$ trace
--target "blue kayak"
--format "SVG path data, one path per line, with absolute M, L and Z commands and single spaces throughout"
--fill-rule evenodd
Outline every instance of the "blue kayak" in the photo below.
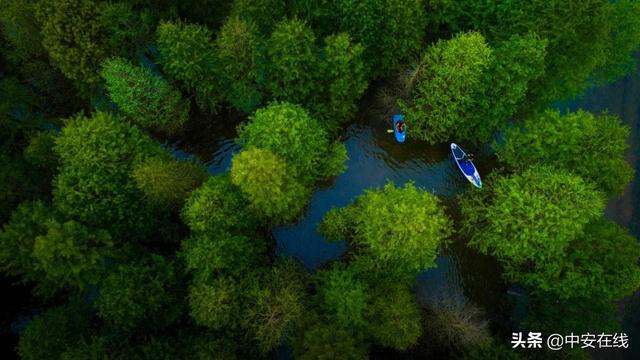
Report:
M 400 143 L 401 143 L 405 142 L 406 134 L 406 128 L 402 131 L 398 131 L 398 124 L 399 122 L 404 124 L 404 116 L 400 114 L 394 114 L 393 119 L 393 127 L 396 140 Z
M 466 154 L 456 143 L 451 143 L 451 150 L 454 158 L 460 170 L 468 181 L 478 188 L 482 188 L 482 184 L 480 176 L 472 161 L 466 158 Z

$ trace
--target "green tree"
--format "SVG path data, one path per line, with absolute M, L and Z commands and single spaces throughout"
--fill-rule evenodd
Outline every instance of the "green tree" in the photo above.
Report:
M 12 276 L 17 276 L 21 277 L 23 281 L 38 281 L 44 278 L 44 273 L 33 254 L 36 238 L 47 233 L 47 222 L 50 221 L 52 216 L 51 209 L 41 201 L 34 201 L 20 204 L 11 215 L 11 220 L 4 225 L 0 235 L 0 270 Z
M 291 335 L 291 332 L 296 324 L 304 314 L 304 306 L 303 302 L 305 294 L 304 277 L 301 269 L 292 261 L 285 260 L 275 264 L 262 280 L 263 285 L 255 289 L 251 295 L 252 301 L 246 316 L 249 325 L 261 350 L 266 353 L 277 348 L 285 336 Z
M 153 227 L 153 214 L 145 203 L 143 194 L 139 191 L 134 180 L 131 176 L 131 172 L 135 165 L 147 158 L 158 156 L 167 156 L 160 146 L 137 128 L 110 114 L 98 112 L 90 119 L 80 115 L 67 122 L 61 133 L 56 139 L 55 151 L 60 157 L 59 173 L 54 180 L 54 206 L 63 214 L 93 227 L 108 229 L 114 236 L 125 235 L 136 238 Z
M 383 291 L 375 296 L 368 312 L 369 330 L 379 344 L 399 350 L 405 350 L 416 344 L 421 334 L 420 312 L 414 296 L 407 288 L 401 287 L 396 287 L 389 289 L 385 288 Z
M 533 32 L 548 41 L 548 55 L 545 59 L 545 75 L 534 82 L 530 88 L 529 97 L 533 102 L 545 104 L 551 101 L 580 95 L 587 85 L 591 73 L 604 62 L 611 29 L 610 16 L 610 2 L 606 0 L 535 0 L 531 1 L 518 0 L 498 4 L 497 11 L 498 24 L 492 28 L 492 38 L 507 38 L 514 34 L 525 34 Z
M 145 8 L 139 11 L 136 10 L 131 2 L 125 1 L 117 2 L 100 2 L 99 7 L 99 21 L 106 34 L 108 47 L 112 50 L 113 53 L 126 58 L 134 58 L 138 51 L 151 42 L 155 21 L 154 16 L 149 9 Z
M 262 239 L 255 239 L 245 235 L 231 234 L 224 232 L 216 232 L 212 231 L 193 235 L 182 243 L 182 255 L 185 260 L 187 270 L 193 274 L 195 281 L 210 281 L 221 275 L 230 275 L 236 277 L 240 277 L 244 274 L 250 273 L 255 266 L 262 263 L 266 250 Z
M 309 326 L 299 333 L 293 343 L 293 351 L 295 359 L 309 360 L 313 359 L 326 360 L 334 359 L 357 360 L 369 359 L 368 349 L 365 343 L 360 339 L 354 337 L 350 332 L 335 324 L 329 321 L 323 321 L 317 315 L 307 314 Z
M 331 144 L 328 138 L 327 131 L 300 106 L 287 103 L 274 103 L 265 108 L 257 110 L 248 123 L 242 125 L 239 129 L 239 137 L 238 141 L 245 149 L 258 148 L 269 150 L 289 164 L 292 171 L 290 175 L 297 178 L 305 185 L 320 179 L 328 178 L 336 175 L 343 171 L 346 158 L 346 151 L 343 144 L 337 143 Z
M 34 317 L 21 335 L 19 341 L 17 351 L 21 359 L 34 360 L 46 358 L 59 358 L 62 353 L 73 346 L 88 331 L 90 323 L 86 313 L 86 309 L 74 304 L 70 304 L 50 309 Z
M 315 107 L 314 111 L 320 119 L 327 123 L 330 129 L 350 119 L 356 110 L 356 101 L 364 92 L 368 85 L 363 58 L 364 48 L 359 44 L 352 42 L 348 34 L 342 33 L 326 38 L 320 65 L 321 81 L 327 85 L 327 89 L 320 94 L 320 103 Z
M 411 129 L 411 134 L 417 138 L 426 140 L 432 143 L 445 141 L 452 135 L 458 125 L 465 123 L 466 117 L 474 111 L 475 93 L 482 85 L 484 78 L 483 73 L 489 68 L 492 57 L 492 50 L 487 44 L 483 36 L 477 32 L 460 34 L 449 40 L 440 40 L 426 51 L 421 63 L 417 82 L 412 92 L 410 103 L 401 102 L 400 107 L 406 115 L 407 126 Z
M 189 91 L 194 91 L 196 95 L 196 102 L 201 109 L 212 111 L 216 110 L 221 100 L 220 80 L 217 75 L 218 65 L 211 31 L 205 26 L 175 22 L 164 22 L 157 27 L 157 42 L 162 68 L 168 75 L 182 82 Z
M 317 79 L 318 59 L 319 51 L 315 43 L 316 39 L 312 29 L 299 19 L 284 20 L 277 24 L 266 45 L 268 60 L 268 65 L 266 69 L 266 79 L 265 86 L 270 92 L 272 97 L 276 100 L 308 105 L 314 104 L 317 93 L 320 79 Z
M 263 95 L 262 90 L 258 83 L 260 58 L 259 49 L 263 42 L 259 35 L 256 25 L 250 21 L 245 21 L 238 17 L 232 17 L 225 22 L 217 37 L 215 42 L 219 64 L 220 78 L 227 101 L 233 106 L 246 112 L 253 112 L 261 103 Z
M 526 95 L 530 84 L 544 74 L 544 66 L 546 42 L 534 35 L 520 36 L 516 35 L 497 45 L 493 52 L 490 65 L 483 74 L 478 88 L 473 95 L 473 104 L 471 110 L 465 116 L 464 121 L 455 125 L 451 133 L 460 138 L 483 142 L 488 141 L 496 130 L 503 128 L 526 99 Z
M 527 315 L 522 324 L 527 328 L 548 333 L 559 332 L 557 333 L 571 332 L 578 333 L 611 332 L 611 333 L 620 331 L 620 321 L 617 306 L 612 302 L 596 298 L 573 298 L 565 300 L 554 299 L 553 295 L 541 293 L 532 297 L 527 310 Z
M 379 77 L 391 74 L 395 70 L 403 63 L 412 58 L 420 49 L 425 34 L 426 20 L 423 1 L 419 0 L 367 0 L 363 1 L 353 0 L 340 0 L 335 2 L 335 21 L 338 25 L 340 31 L 345 31 L 365 47 L 364 58 L 373 77 Z
M 265 34 L 271 32 L 277 22 L 286 18 L 287 13 L 288 1 L 286 0 L 234 0 L 230 15 L 255 23 L 260 31 Z
M 107 231 L 90 229 L 75 221 L 69 221 L 62 223 L 52 220 L 47 223 L 47 233 L 36 238 L 32 255 L 37 259 L 47 278 L 59 287 L 73 287 L 82 289 L 97 283 L 104 272 L 105 263 L 113 252 L 113 241 Z
M 607 44 L 605 63 L 596 70 L 594 77 L 597 81 L 604 82 L 612 81 L 622 77 L 634 71 L 636 63 L 634 58 L 634 54 L 640 47 L 640 2 L 632 0 L 618 0 L 610 3 L 610 14 L 609 19 L 611 25 L 610 38 Z
M 461 206 L 463 217 L 463 231 L 471 236 L 470 244 L 484 253 L 489 253 L 500 259 L 516 264 L 524 264 L 528 261 L 541 262 L 548 261 L 564 255 L 571 241 L 583 233 L 586 224 L 600 217 L 603 213 L 605 202 L 604 195 L 579 177 L 546 166 L 534 166 L 519 174 L 506 177 L 501 177 L 490 182 L 489 190 L 473 191 L 462 199 Z
M 253 148 L 242 152 L 233 158 L 231 170 L 231 180 L 239 188 L 249 201 L 255 212 L 260 216 L 278 223 L 291 221 L 300 214 L 309 196 L 309 191 L 292 176 L 290 168 L 283 160 L 270 151 L 257 148 Z
M 616 116 L 605 114 L 599 116 L 580 110 L 562 115 L 558 111 L 549 110 L 534 118 L 527 119 L 521 126 L 508 129 L 505 135 L 504 143 L 494 145 L 499 159 L 516 171 L 536 163 L 545 164 L 569 171 L 595 183 L 598 187 L 610 195 L 620 195 L 635 173 L 625 159 L 625 152 L 628 147 L 626 142 L 630 132 L 629 128 L 621 124 Z
M 118 108 L 138 125 L 170 133 L 174 133 L 180 130 L 188 119 L 189 103 L 183 99 L 179 91 L 175 89 L 163 78 L 152 73 L 148 68 L 134 65 L 122 58 L 112 58 L 103 63 L 101 74 L 105 80 L 108 93 L 112 101 L 117 104 Z
M 224 327 L 232 328 L 238 325 L 242 317 L 242 311 L 239 297 L 241 289 L 236 281 L 227 277 L 219 277 L 208 282 L 202 281 L 195 281 L 190 288 L 188 298 L 190 309 L 190 313 L 196 324 L 214 329 L 220 329 Z
M 99 20 L 98 5 L 90 0 L 45 0 L 35 3 L 36 17 L 41 25 L 42 43 L 49 55 L 52 64 L 57 68 L 78 87 L 81 96 L 91 96 L 99 85 L 100 79 L 97 71 L 101 62 L 109 53 L 106 34 Z
M 254 231 L 256 226 L 255 215 L 247 209 L 249 204 L 242 195 L 239 189 L 232 184 L 228 175 L 211 176 L 201 187 L 191 193 L 182 211 L 182 218 L 192 231 L 196 233 L 223 231 L 229 231 L 235 233 L 250 233 Z
M 322 299 L 323 305 L 331 319 L 338 325 L 346 329 L 353 331 L 362 331 L 367 325 L 367 316 L 368 304 L 370 297 L 368 285 L 357 278 L 351 269 L 342 269 L 339 267 L 335 267 L 320 274 L 320 286 L 319 293 Z
M 209 175 L 203 166 L 195 162 L 155 157 L 150 159 L 135 166 L 133 170 L 132 175 L 138 187 L 145 196 L 148 201 L 160 208 L 168 208 L 176 210 L 180 210 L 192 191 L 201 186 L 207 179 Z
M 115 267 L 106 277 L 100 286 L 100 294 L 96 302 L 98 315 L 121 328 L 128 329 L 138 326 L 153 328 L 165 326 L 177 320 L 182 312 L 181 303 L 182 299 L 181 282 L 179 271 L 172 261 L 167 260 L 161 256 L 153 254 L 133 264 L 121 264 Z
M 550 256 L 544 261 L 536 261 L 533 268 L 528 264 L 519 265 L 506 263 L 505 272 L 507 277 L 532 289 L 534 293 L 542 292 L 546 294 L 550 294 L 563 300 L 579 297 L 586 299 L 614 300 L 621 299 L 635 292 L 640 286 L 640 267 L 637 262 L 640 257 L 640 246 L 637 240 L 623 228 L 609 221 L 597 220 L 587 225 L 582 235 L 571 241 L 564 252 L 559 253 L 556 257 Z
M 400 269 L 412 274 L 435 265 L 435 260 L 439 246 L 451 233 L 451 223 L 436 196 L 416 187 L 411 182 L 399 188 L 390 183 L 382 189 L 368 190 L 350 205 L 344 208 L 330 210 L 320 225 L 320 231 L 332 240 L 346 239 L 363 255 L 370 257 L 381 266 L 386 263 L 390 268 Z M 336 231 L 335 221 L 341 229 Z M 346 235 L 346 237 L 335 237 L 331 235 Z

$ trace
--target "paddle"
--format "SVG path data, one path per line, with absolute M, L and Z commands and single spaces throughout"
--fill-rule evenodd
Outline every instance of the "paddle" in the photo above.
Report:
M 394 133 L 394 130 L 392 129 L 387 129 L 387 133 Z

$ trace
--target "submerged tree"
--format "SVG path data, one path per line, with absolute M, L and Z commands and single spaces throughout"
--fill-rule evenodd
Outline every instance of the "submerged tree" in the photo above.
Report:
M 247 312 L 246 319 L 261 350 L 266 353 L 277 348 L 285 337 L 290 337 L 293 330 L 305 312 L 304 302 L 305 298 L 304 274 L 297 264 L 289 260 L 285 260 L 275 264 L 265 275 L 261 287 L 255 288 L 251 296 L 252 300 Z
M 215 42 L 219 64 L 219 74 L 226 99 L 231 105 L 246 112 L 252 112 L 260 105 L 264 96 L 259 82 L 260 64 L 260 47 L 263 42 L 254 23 L 237 17 L 231 17 L 225 22 L 217 37 Z
M 166 155 L 159 145 L 137 128 L 117 117 L 106 113 L 97 112 L 89 119 L 82 116 L 69 120 L 56 140 L 55 151 L 60 157 L 59 173 L 54 180 L 54 206 L 64 215 L 83 222 L 88 225 L 109 230 L 114 235 L 125 235 L 138 238 L 153 227 L 153 214 L 131 175 L 134 166 L 147 158 Z
M 103 230 L 90 229 L 75 221 L 60 223 L 51 219 L 47 224 L 47 234 L 36 237 L 33 254 L 46 275 L 47 279 L 59 287 L 73 287 L 82 289 L 97 283 L 105 271 L 105 262 L 109 256 L 113 255 L 114 251 L 113 247 L 114 243 L 109 234 Z
M 212 111 L 216 110 L 221 100 L 221 94 L 217 69 L 218 65 L 211 30 L 204 26 L 192 24 L 165 22 L 160 25 L 157 30 L 157 42 L 163 71 L 173 78 L 182 82 L 189 91 L 194 91 L 196 95 L 196 102 L 201 109 Z
M 290 176 L 297 178 L 305 186 L 318 180 L 325 179 L 339 174 L 344 168 L 344 162 L 346 158 L 346 151 L 343 144 L 338 143 L 332 144 L 326 130 L 301 107 L 287 103 L 274 103 L 263 109 L 258 109 L 247 124 L 241 126 L 239 130 L 239 143 L 246 149 L 259 148 L 267 150 L 278 156 L 290 165 Z
M 314 33 L 305 23 L 296 19 L 291 20 L 285 20 L 277 24 L 266 45 L 269 65 L 266 71 L 266 86 L 274 99 L 293 103 L 311 105 L 317 103 L 313 100 L 318 94 L 320 82 L 316 77 L 318 65 L 318 51 L 315 44 L 316 40 Z
M 549 110 L 538 116 L 527 120 L 519 127 L 510 128 L 505 134 L 504 143 L 494 145 L 499 159 L 515 170 L 521 170 L 536 163 L 545 164 L 569 171 L 595 184 L 609 195 L 620 195 L 633 176 L 633 170 L 625 159 L 625 151 L 628 147 L 627 141 L 630 129 L 622 124 L 616 116 L 604 114 L 599 116 L 580 110 L 562 115 L 559 111 Z
M 138 326 L 144 328 L 152 329 L 165 326 L 176 320 L 181 315 L 183 308 L 181 303 L 183 294 L 181 288 L 179 271 L 173 263 L 161 256 L 153 254 L 132 264 L 120 264 L 113 269 L 100 285 L 100 294 L 96 302 L 99 316 L 120 328 L 128 330 Z
M 528 261 L 544 261 L 564 254 L 571 241 L 582 233 L 586 224 L 600 217 L 604 211 L 605 197 L 594 186 L 578 177 L 544 166 L 535 166 L 519 174 L 495 179 L 488 190 L 478 190 L 463 198 L 461 205 L 464 218 L 463 231 L 471 236 L 471 244 L 484 253 L 490 253 L 499 259 L 518 264 L 524 264 Z
M 183 100 L 180 92 L 175 89 L 163 78 L 154 74 L 147 68 L 134 65 L 122 58 L 114 58 L 104 62 L 101 74 L 106 82 L 106 87 L 112 101 L 116 103 L 119 109 L 137 124 L 144 127 L 171 133 L 179 131 L 187 120 L 189 107 L 188 101 Z
M 412 136 L 434 143 L 444 141 L 456 131 L 456 126 L 465 122 L 466 116 L 472 112 L 475 101 L 474 95 L 484 79 L 483 74 L 489 67 L 492 54 L 492 50 L 487 44 L 483 36 L 478 33 L 465 33 L 457 36 L 450 40 L 440 40 L 428 49 L 422 60 L 420 73 L 409 104 L 401 103 L 401 107 L 406 116 L 407 125 L 411 127 Z
M 426 18 L 422 1 L 418 0 L 367 0 L 363 1 L 353 0 L 340 0 L 335 2 L 335 18 L 331 20 L 336 22 L 339 29 L 350 34 L 352 38 L 365 46 L 364 57 L 373 78 L 388 75 L 395 70 L 404 62 L 408 61 L 419 51 L 425 34 Z
M 88 317 L 86 308 L 76 304 L 69 304 L 50 309 L 34 317 L 21 335 L 17 350 L 18 353 L 22 359 L 34 360 L 51 357 L 59 358 L 62 354 L 73 346 L 88 332 L 90 325 L 90 318 Z
M 236 233 L 250 233 L 257 227 L 255 215 L 248 208 L 249 203 L 243 196 L 239 189 L 233 185 L 228 175 L 211 176 L 204 184 L 192 192 L 186 201 L 182 211 L 182 218 L 194 233 L 208 233 L 222 231 L 232 231 Z
M 331 240 L 347 239 L 357 250 L 358 256 L 371 257 L 378 267 L 405 271 L 409 274 L 414 274 L 423 269 L 433 267 L 439 246 L 451 233 L 451 222 L 445 213 L 437 197 L 409 183 L 399 189 L 389 182 L 383 189 L 369 190 L 359 197 L 350 205 L 341 209 L 332 209 L 325 216 L 320 227 L 321 232 Z M 396 226 L 402 222 L 403 226 Z
M 277 223 L 290 221 L 299 215 L 309 196 L 309 191 L 292 176 L 292 171 L 289 165 L 271 151 L 258 148 L 253 148 L 242 152 L 233 158 L 231 170 L 231 180 L 242 192 L 249 201 L 256 214 Z
M 106 34 L 99 20 L 98 7 L 96 3 L 90 0 L 47 0 L 38 2 L 35 6 L 36 16 L 41 25 L 42 43 L 48 53 L 53 65 L 57 67 L 65 76 L 74 82 L 80 91 L 79 94 L 84 97 L 91 97 L 99 84 L 100 80 L 97 70 L 101 62 L 108 54 Z
M 169 208 L 173 210 L 177 210 L 181 209 L 184 203 L 192 191 L 199 187 L 206 181 L 209 175 L 204 167 L 196 162 L 157 157 L 138 164 L 133 170 L 132 175 L 138 187 L 144 194 L 148 201 L 160 208 Z

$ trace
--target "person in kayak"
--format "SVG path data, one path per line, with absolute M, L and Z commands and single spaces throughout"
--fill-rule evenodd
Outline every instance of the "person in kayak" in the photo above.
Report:
M 405 125 L 403 121 L 398 121 L 396 125 L 396 128 L 399 133 L 400 133 L 404 132 L 405 128 Z
M 470 161 L 470 162 L 474 160 L 474 154 L 470 153 L 465 153 L 464 157 L 463 155 L 463 160 Z

